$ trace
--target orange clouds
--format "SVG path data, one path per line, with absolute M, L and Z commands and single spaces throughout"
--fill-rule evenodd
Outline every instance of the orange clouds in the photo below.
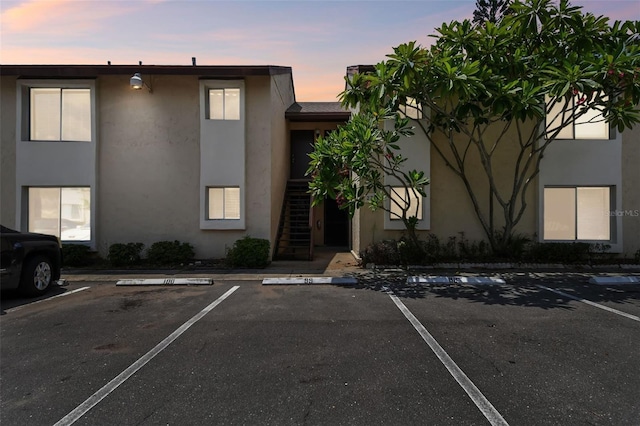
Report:
M 30 0 L 2 11 L 1 22 L 3 35 L 29 32 L 34 31 L 48 33 L 62 33 L 69 34 L 91 30 L 100 25 L 101 21 L 108 17 L 127 13 L 131 11 L 133 7 L 124 2 L 101 2 L 70 0 Z

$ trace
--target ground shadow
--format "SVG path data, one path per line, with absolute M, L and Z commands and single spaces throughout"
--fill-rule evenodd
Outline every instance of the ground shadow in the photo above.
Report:
M 590 284 L 589 280 L 594 274 L 575 272 L 485 272 L 477 274 L 462 274 L 450 271 L 425 273 L 397 269 L 397 270 L 369 271 L 365 273 L 347 274 L 358 279 L 358 284 L 345 287 L 384 292 L 391 292 L 399 297 L 416 299 L 429 297 L 461 300 L 488 305 L 517 306 L 545 309 L 574 309 L 576 301 L 546 289 L 541 286 L 550 288 L 597 303 L 632 304 L 640 301 L 640 285 L 600 285 Z M 408 276 L 490 276 L 502 278 L 506 283 L 494 285 L 475 285 L 459 283 L 445 284 L 431 284 L 407 282 Z
M 1 310 L 0 315 L 5 315 L 7 310 L 16 308 L 17 307 L 30 304 L 37 301 L 45 300 L 58 295 L 63 294 L 69 291 L 65 286 L 53 285 L 45 294 L 37 297 L 25 297 L 23 294 L 16 290 L 1 290 L 0 307 Z

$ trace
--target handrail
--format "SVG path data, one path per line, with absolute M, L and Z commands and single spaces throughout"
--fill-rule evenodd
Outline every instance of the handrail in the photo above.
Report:
M 313 260 L 314 240 L 314 235 L 315 231 L 314 224 L 315 223 L 314 216 L 313 197 L 310 193 L 309 216 L 310 239 L 309 256 L 309 260 Z

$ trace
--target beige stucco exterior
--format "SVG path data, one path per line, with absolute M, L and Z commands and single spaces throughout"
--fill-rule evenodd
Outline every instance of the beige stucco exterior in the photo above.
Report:
M 602 213 L 612 215 L 612 241 L 607 243 L 611 251 L 625 257 L 633 257 L 640 248 L 640 158 L 640 128 L 636 127 L 619 134 L 613 133 L 612 139 L 607 141 L 584 140 L 572 141 L 554 141 L 548 149 L 542 162 L 540 174 L 532 182 L 526 193 L 527 208 L 515 232 L 541 242 L 543 189 L 545 185 L 608 186 L 615 188 L 612 194 L 612 211 Z M 476 214 L 466 189 L 459 177 L 449 169 L 435 148 L 431 145 L 430 198 L 425 202 L 431 213 L 431 225 L 429 231 L 445 243 L 449 237 L 459 237 L 462 232 L 467 240 L 487 240 Z M 398 239 L 404 232 L 386 229 L 383 219 L 386 213 L 380 211 L 373 213 L 367 209 L 362 209 L 355 214 L 352 235 L 354 252 L 359 252 L 375 241 L 383 239 Z M 514 134 L 509 134 L 496 153 L 494 159 L 494 172 L 499 188 L 506 193 L 513 181 L 513 169 L 505 168 L 503 164 L 513 164 L 519 150 Z M 488 182 L 476 152 L 470 151 L 468 162 L 468 176 L 486 216 L 488 209 Z M 500 207 L 496 201 L 494 205 L 494 218 L 497 230 L 504 224 Z M 425 136 L 418 131 L 413 138 L 420 138 L 422 144 L 429 144 Z M 442 146 L 447 141 L 435 135 L 435 143 Z M 497 135 L 496 130 L 485 138 L 492 141 Z M 426 232 L 419 232 L 423 238 Z M 407 157 L 413 152 L 406 152 Z
M 14 226 L 16 219 L 15 198 L 16 200 L 16 141 L 16 77 L 4 77 L 0 79 L 0 223 L 5 226 Z
M 622 198 L 621 215 L 624 238 L 624 255 L 628 257 L 633 257 L 637 254 L 640 254 L 640 126 L 636 125 L 636 127 L 625 131 L 622 135 Z
M 429 233 L 433 234 L 445 243 L 450 236 L 459 237 L 462 232 L 467 240 L 486 240 L 486 236 L 473 208 L 473 204 L 461 179 L 450 169 L 437 151 L 420 129 L 416 128 L 416 133 L 411 139 L 420 141 L 418 145 L 430 145 L 430 196 L 425 201 L 425 206 L 430 212 L 430 226 L 428 230 L 418 231 L 422 239 Z M 382 239 L 396 239 L 403 235 L 403 231 L 386 229 L 384 221 L 385 212 L 380 210 L 374 213 L 365 208 L 357 212 L 353 229 L 354 252 L 359 252 L 375 241 Z M 518 147 L 512 143 L 514 134 L 509 134 L 494 154 L 494 175 L 501 191 L 505 193 L 513 180 L 511 171 L 501 166 L 512 161 L 518 153 Z M 489 206 L 488 201 L 488 184 L 485 172 L 481 166 L 478 154 L 470 150 L 467 162 L 467 174 L 484 214 L 488 217 Z M 536 230 L 536 187 L 534 183 L 526 193 L 527 210 L 516 228 L 516 232 L 533 236 Z M 504 220 L 500 215 L 499 207 L 496 201 L 494 209 L 494 219 L 497 230 L 504 224 Z M 442 134 L 434 134 L 434 142 L 444 147 L 447 142 Z M 499 129 L 491 129 L 487 135 L 487 140 L 492 140 L 498 133 Z M 406 149 L 406 144 L 402 152 L 403 156 L 414 157 L 414 152 L 410 149 Z M 415 162 L 411 168 L 426 171 L 428 167 L 420 168 Z
M 99 133 L 99 156 L 97 249 L 103 255 L 112 243 L 142 242 L 147 246 L 158 240 L 178 240 L 192 243 L 199 254 L 208 251 L 206 233 L 199 231 L 199 163 L 198 78 L 182 76 L 152 76 L 153 93 L 129 90 L 128 76 L 99 77 L 100 104 L 98 109 Z
M 99 235 L 109 236 L 100 240 L 100 253 L 116 242 L 140 241 L 148 245 L 156 241 L 176 239 L 193 243 L 198 257 L 223 257 L 234 242 L 245 235 L 274 240 L 280 208 L 274 205 L 274 200 L 281 199 L 286 181 L 284 166 L 286 135 L 284 120 L 276 120 L 277 115 L 282 117 L 289 101 L 293 102 L 292 95 L 285 92 L 290 88 L 290 75 L 249 77 L 245 79 L 246 98 L 246 150 L 245 154 L 246 204 L 246 224 L 244 229 L 224 230 L 201 230 L 198 225 L 204 208 L 200 201 L 199 185 L 200 139 L 199 134 L 198 81 L 196 77 L 174 76 L 153 78 L 153 94 L 129 91 L 125 78 L 106 78 L 100 83 L 103 96 L 100 163 L 100 204 Z M 276 86 L 284 86 L 285 93 L 276 94 L 280 90 Z M 229 162 L 228 167 L 243 167 Z M 124 229 L 121 224 L 132 220 Z
M 235 241 L 247 235 L 275 242 L 291 163 L 290 131 L 313 130 L 317 135 L 336 129 L 340 121 L 286 120 L 285 113 L 295 102 L 292 74 L 281 69 L 276 72 L 223 75 L 199 75 L 197 71 L 142 74 L 153 90 L 132 90 L 129 85 L 130 71 L 82 76 L 93 89 L 94 136 L 91 145 L 82 145 L 47 143 L 46 154 L 38 153 L 37 143 L 18 141 L 17 131 L 21 118 L 18 112 L 24 99 L 23 82 L 14 75 L 3 75 L 0 80 L 0 166 L 0 220 L 5 226 L 26 228 L 20 207 L 23 188 L 32 185 L 73 185 L 70 177 L 79 176 L 75 184 L 92 187 L 92 247 L 105 257 L 112 243 L 142 242 L 147 246 L 162 240 L 177 240 L 192 243 L 198 258 L 220 258 Z M 607 141 L 556 141 L 545 156 L 539 177 L 532 182 L 526 195 L 527 209 L 515 232 L 532 237 L 541 233 L 542 191 L 545 185 L 607 185 L 615 188 L 615 251 L 631 258 L 640 247 L 640 130 L 639 126 Z M 463 183 L 447 166 L 433 145 L 418 129 L 410 141 L 404 141 L 403 155 L 410 158 L 409 167 L 427 171 L 431 181 L 424 207 L 425 221 L 419 232 L 422 239 L 430 232 L 443 241 L 462 232 L 469 241 L 486 239 Z M 226 136 L 215 129 L 203 131 L 203 100 L 203 87 L 217 81 L 238 81 L 243 88 L 244 122 L 240 133 Z M 225 177 L 233 177 L 242 190 L 243 220 L 223 229 L 206 221 L 204 188 L 208 185 L 226 185 Z M 400 237 L 404 231 L 393 228 L 383 212 L 363 208 L 356 212 L 350 227 L 350 246 L 357 254 L 374 241 Z M 502 166 L 512 163 L 518 151 L 514 134 L 509 134 L 494 155 L 494 175 L 501 190 L 506 191 L 513 181 L 513 171 Z M 471 149 L 467 163 L 467 172 L 486 217 L 488 210 L 488 183 L 477 154 Z M 28 169 L 28 161 L 32 151 L 37 154 L 39 164 L 51 156 L 54 161 L 58 147 L 60 156 L 74 159 L 67 167 L 57 167 L 47 171 Z M 315 245 L 324 245 L 324 209 L 320 206 L 313 209 L 313 232 Z M 209 147 L 211 134 L 222 149 L 226 138 L 239 137 L 227 150 Z M 496 201 L 494 219 L 497 230 L 502 226 L 501 209 Z M 443 135 L 435 134 L 435 145 L 447 145 Z M 494 140 L 499 129 L 494 129 L 484 139 Z M 48 81 L 40 74 L 30 80 Z M 56 73 L 54 81 L 65 81 Z
M 289 133 L 286 122 L 283 118 L 286 110 L 295 100 L 293 82 L 289 75 L 272 76 L 271 93 L 272 105 L 270 109 L 270 123 L 271 129 L 270 170 L 272 187 L 270 194 L 270 224 L 271 230 L 270 241 L 275 241 L 278 228 L 286 185 L 289 176 L 290 158 L 290 152 Z M 274 250 L 273 243 L 270 250 Z
M 276 234 L 284 190 L 288 176 L 288 131 L 284 115 L 286 109 L 295 101 L 291 73 L 280 73 L 270 75 L 251 75 L 240 77 L 244 93 L 244 149 L 238 161 L 221 158 L 216 166 L 229 168 L 228 172 L 220 170 L 221 177 L 240 170 L 244 175 L 242 184 L 245 220 L 243 226 L 228 230 L 203 229 L 201 223 L 206 214 L 200 183 L 202 174 L 217 177 L 200 165 L 202 144 L 211 143 L 201 140 L 200 75 L 142 75 L 153 91 L 131 90 L 129 83 L 130 75 L 99 75 L 94 78 L 96 103 L 94 120 L 97 130 L 93 142 L 97 143 L 95 174 L 93 237 L 90 245 L 105 257 L 110 245 L 116 243 L 141 242 L 148 246 L 160 240 L 177 240 L 194 245 L 197 258 L 220 258 L 235 241 L 246 235 L 273 240 Z M 2 185 L 1 222 L 7 226 L 27 229 L 16 219 L 18 186 L 15 175 L 26 175 L 39 185 L 53 185 L 49 178 L 39 182 L 37 176 L 25 169 L 16 170 L 16 77 L 2 76 Z M 63 143 L 49 142 L 46 149 L 62 148 Z M 38 142 L 23 142 L 30 149 L 36 149 Z M 54 172 L 63 176 L 70 171 L 62 169 Z

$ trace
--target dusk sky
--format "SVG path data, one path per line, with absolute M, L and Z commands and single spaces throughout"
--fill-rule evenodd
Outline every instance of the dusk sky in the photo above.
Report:
M 217 1 L 195 0 L 2 0 L 0 4 L 0 64 L 107 64 L 136 64 L 140 61 L 147 65 L 191 65 L 191 57 L 196 57 L 198 65 L 279 65 L 292 67 L 297 101 L 333 101 L 344 86 L 343 78 L 347 65 L 374 64 L 384 59 L 394 46 L 412 40 L 428 46 L 435 28 L 443 22 L 471 18 L 476 0 L 436 1 Z M 584 10 L 613 19 L 640 20 L 640 0 L 575 0 L 571 4 L 583 6 Z

